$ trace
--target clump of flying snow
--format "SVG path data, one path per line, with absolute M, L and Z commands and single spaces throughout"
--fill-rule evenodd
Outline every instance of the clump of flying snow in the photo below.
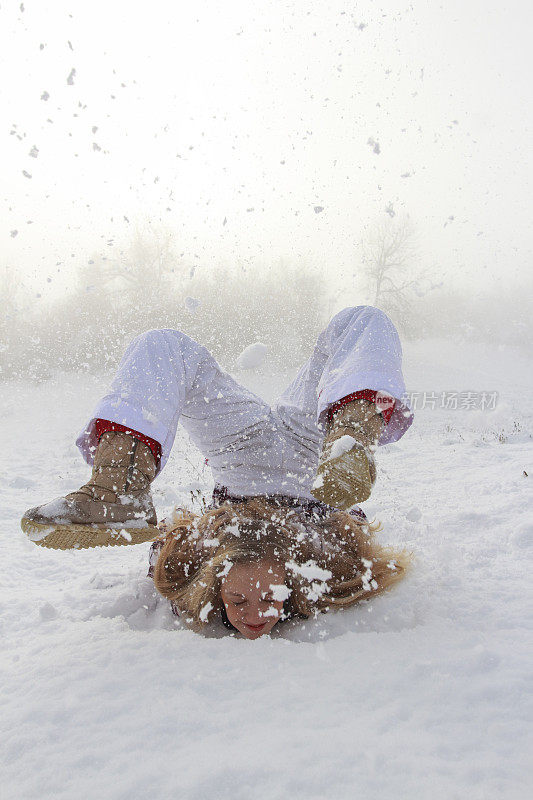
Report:
M 317 565 L 315 561 L 310 560 L 302 565 L 292 561 L 287 562 L 286 567 L 288 570 L 304 578 L 305 580 L 310 581 L 316 580 L 323 581 L 329 580 L 332 576 L 331 571 L 322 568 Z
M 229 573 L 234 563 L 229 560 L 230 559 L 225 559 L 223 563 L 222 568 L 217 572 L 217 576 L 220 578 L 225 578 Z
M 212 610 L 213 606 L 211 602 L 209 602 L 205 605 L 204 605 L 200 612 L 199 618 L 200 617 L 201 622 L 206 622 L 208 618 L 209 612 Z
M 279 612 L 273 605 L 266 610 L 262 612 L 262 616 L 265 617 L 279 617 Z
M 311 488 L 315 489 L 322 488 L 324 484 L 324 479 L 322 475 L 317 475 L 313 483 Z
M 220 540 L 217 538 L 207 538 L 203 540 L 203 546 L 208 547 L 218 547 L 220 544 Z
M 186 309 L 191 313 L 195 313 L 201 305 L 201 301 L 199 299 L 189 296 L 187 296 L 184 301 Z
M 259 368 L 265 361 L 267 354 L 268 346 L 260 342 L 256 342 L 246 347 L 236 359 L 236 365 L 238 369 L 251 370 Z
M 356 439 L 350 435 L 346 434 L 333 442 L 331 449 L 326 460 L 328 461 L 336 459 L 353 449 L 358 444 Z
M 283 602 L 288 599 L 290 595 L 292 590 L 284 584 L 271 584 L 270 589 L 272 593 L 272 596 L 275 601 Z

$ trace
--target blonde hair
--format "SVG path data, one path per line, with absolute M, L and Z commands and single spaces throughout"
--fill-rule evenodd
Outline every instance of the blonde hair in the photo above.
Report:
M 234 564 L 260 561 L 268 558 L 282 564 L 286 570 L 286 583 L 291 592 L 285 605 L 286 615 L 308 617 L 314 613 L 340 607 L 346 607 L 383 592 L 403 577 L 411 559 L 409 553 L 379 546 L 373 540 L 374 533 L 382 528 L 380 523 L 361 522 L 345 511 L 334 512 L 324 519 L 309 518 L 286 506 L 282 506 L 265 497 L 253 497 L 241 502 L 228 502 L 201 515 L 182 509 L 177 509 L 172 520 L 163 527 L 162 547 L 153 574 L 156 589 L 197 626 L 201 627 L 224 609 L 220 591 L 222 580 Z

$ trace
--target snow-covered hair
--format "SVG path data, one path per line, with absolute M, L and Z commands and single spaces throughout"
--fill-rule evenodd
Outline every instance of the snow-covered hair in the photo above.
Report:
M 381 547 L 373 541 L 373 534 L 382 528 L 380 524 L 363 523 L 346 512 L 338 511 L 321 520 L 310 519 L 294 509 L 273 504 L 267 497 L 253 497 L 241 502 L 228 502 L 201 515 L 177 508 L 173 518 L 163 528 L 163 544 L 153 574 L 156 588 L 191 622 L 201 627 L 224 609 L 221 593 L 222 580 L 234 564 L 259 562 L 267 559 L 282 565 L 286 572 L 286 583 L 290 593 L 284 607 L 284 619 L 294 616 L 308 617 L 320 611 L 349 606 L 380 593 L 402 578 L 410 561 L 410 554 Z

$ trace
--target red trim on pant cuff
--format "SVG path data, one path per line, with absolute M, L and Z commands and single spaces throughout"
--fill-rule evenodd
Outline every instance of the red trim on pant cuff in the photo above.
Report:
M 337 411 L 346 404 L 357 399 L 365 399 L 375 404 L 378 391 L 365 389 L 366 390 L 359 390 L 344 397 L 336 401 L 327 408 L 327 419 L 329 423 Z M 396 402 L 392 397 L 393 401 L 391 405 L 384 408 L 378 409 L 387 425 L 390 420 L 395 407 Z M 379 395 L 384 395 L 380 391 Z
M 95 420 L 95 431 L 98 442 L 104 433 L 112 431 L 121 432 L 128 434 L 139 440 L 148 446 L 151 450 L 158 466 L 162 452 L 162 448 L 159 442 L 135 430 L 121 424 L 107 420 L 99 418 Z

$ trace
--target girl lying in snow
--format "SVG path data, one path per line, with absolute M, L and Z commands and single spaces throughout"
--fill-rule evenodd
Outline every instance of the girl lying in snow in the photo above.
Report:
M 402 559 L 388 567 L 370 539 L 373 529 L 355 504 L 368 499 L 376 478 L 374 455 L 377 446 L 398 440 L 412 423 L 413 414 L 402 400 L 405 390 L 401 367 L 402 351 L 397 331 L 387 315 L 372 306 L 357 306 L 337 313 L 319 336 L 312 355 L 272 407 L 224 372 L 207 349 L 176 329 L 152 330 L 134 339 L 125 352 L 109 393 L 102 398 L 76 442 L 86 461 L 93 466 L 91 479 L 77 491 L 25 512 L 21 527 L 37 545 L 60 549 L 132 544 L 149 541 L 160 535 L 149 486 L 167 462 L 179 421 L 212 469 L 216 498 L 226 495 L 231 506 L 218 511 L 195 523 L 171 522 L 154 574 L 158 589 L 199 623 L 220 608 L 236 628 L 252 639 L 272 628 L 275 609 L 285 604 L 288 614 L 307 614 L 313 604 L 318 608 L 346 605 L 385 588 L 402 574 Z M 268 612 L 250 616 L 224 592 L 258 605 L 268 602 Z M 227 519 L 214 552 L 216 536 L 201 539 L 210 519 Z M 277 503 L 279 517 L 269 519 L 263 503 Z M 319 533 L 313 529 L 313 515 L 330 520 Z M 321 555 L 312 555 L 316 533 L 321 543 Z M 235 519 L 244 532 L 241 540 L 231 528 Z M 202 541 L 193 560 L 190 539 Z M 302 523 L 297 536 L 292 527 L 298 517 Z M 210 580 L 196 579 L 195 570 Z
M 373 533 L 380 528 L 348 513 L 331 509 L 329 514 L 320 502 L 305 509 L 280 498 L 252 497 L 227 501 L 199 516 L 177 508 L 172 519 L 160 525 L 164 535 L 152 544 L 149 571 L 159 592 L 170 600 L 173 612 L 199 628 L 219 616 L 227 627 L 239 632 L 251 640 L 270 632 L 277 623 L 296 616 L 306 618 L 320 611 L 349 606 L 382 592 L 402 577 L 409 562 L 409 554 L 379 547 L 372 541 Z

